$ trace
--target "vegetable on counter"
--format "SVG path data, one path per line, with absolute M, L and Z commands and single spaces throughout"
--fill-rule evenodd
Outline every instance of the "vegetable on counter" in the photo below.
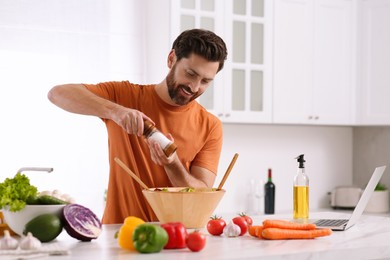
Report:
M 252 236 L 260 238 L 264 238 L 262 236 L 262 232 L 264 228 L 262 225 L 253 225 L 248 228 L 249 235 L 250 234 Z
M 212 216 L 210 220 L 208 221 L 207 225 L 207 229 L 210 234 L 216 236 L 218 236 L 222 234 L 226 224 L 225 220 L 222 219 L 222 217 L 219 217 L 215 215 L 216 216 Z
M 38 249 L 42 247 L 42 245 L 41 241 L 32 235 L 33 234 L 29 232 L 27 235 L 28 236 L 23 237 L 20 242 L 20 248 L 23 250 L 34 250 Z
M 223 234 L 228 237 L 237 237 L 239 236 L 241 232 L 241 228 L 231 220 L 225 227 L 223 231 Z
M 168 242 L 165 246 L 164 249 L 176 249 L 185 248 L 186 246 L 187 231 L 185 227 L 182 223 L 178 222 L 173 222 L 171 223 L 167 223 L 161 224 L 161 228 L 162 226 L 166 231 L 169 237 Z
M 61 233 L 63 229 L 63 225 L 60 217 L 55 214 L 42 214 L 32 219 L 26 224 L 24 229 L 23 234 L 26 235 L 30 233 L 41 242 L 49 242 L 53 240 Z
M 0 250 L 9 250 L 16 249 L 19 245 L 19 244 L 18 240 L 17 240 L 11 236 L 9 231 L 8 230 L 4 230 L 4 237 L 0 239 Z
M 186 241 L 187 246 L 191 251 L 196 252 L 200 251 L 205 247 L 206 241 L 206 236 L 202 233 L 200 231 L 196 230 L 188 235 Z
M 158 225 L 146 223 L 139 225 L 135 228 L 132 236 L 135 249 L 141 253 L 156 253 L 161 251 L 168 242 L 169 238 L 168 239 L 168 234 L 165 229 Z
M 102 230 L 102 225 L 98 217 L 89 209 L 81 205 L 77 204 L 69 204 L 63 207 L 64 227 L 65 229 L 70 236 L 77 239 L 81 241 L 90 241 L 97 238 L 101 234 Z
M 16 212 L 22 210 L 25 206 L 27 201 L 31 198 L 37 196 L 38 192 L 37 188 L 30 184 L 30 180 L 25 174 L 18 173 L 12 178 L 5 178 L 4 182 L 0 183 L 0 209 L 8 207 L 11 212 Z
M 289 239 L 311 239 L 319 237 L 328 236 L 332 234 L 332 233 L 331 229 L 325 228 L 322 229 L 304 230 L 284 229 L 278 228 L 265 228 L 262 232 L 262 236 L 266 239 L 274 240 Z
M 247 222 L 248 226 L 249 226 L 253 224 L 253 219 L 249 216 L 242 212 L 242 213 L 239 214 L 239 216 L 245 220 Z
M 233 223 L 239 226 L 241 231 L 239 235 L 241 236 L 245 234 L 246 232 L 247 234 L 248 228 L 248 224 L 245 219 L 244 217 L 238 216 L 232 219 Z
M 271 219 L 273 220 L 264 220 L 263 223 L 264 228 L 270 228 L 268 227 L 277 228 L 286 229 L 305 230 L 309 230 L 316 229 L 316 225 L 312 223 L 299 223 L 283 220 L 277 220 Z
M 130 216 L 125 218 L 124 222 L 120 229 L 118 233 L 118 243 L 121 248 L 135 251 L 135 249 L 133 241 L 133 233 L 135 228 L 140 225 L 145 223 L 145 221 L 140 218 L 134 216 Z
M 307 223 L 297 223 L 289 221 L 283 220 L 264 220 L 263 225 L 259 226 L 253 226 L 249 227 L 249 235 L 263 239 L 275 240 L 288 239 L 311 239 L 319 237 L 328 236 L 332 234 L 332 230 L 327 228 L 317 229 L 315 224 Z

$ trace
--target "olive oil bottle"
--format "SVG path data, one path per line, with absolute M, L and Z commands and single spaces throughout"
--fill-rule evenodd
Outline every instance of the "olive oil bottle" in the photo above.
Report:
M 305 162 L 303 153 L 296 158 L 299 165 L 296 176 L 294 177 L 293 198 L 293 219 L 300 219 L 304 220 L 309 218 L 309 179 L 305 172 L 304 162 Z

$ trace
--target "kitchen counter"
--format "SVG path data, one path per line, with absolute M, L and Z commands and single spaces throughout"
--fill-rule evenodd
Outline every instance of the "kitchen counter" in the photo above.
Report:
M 102 235 L 96 240 L 89 242 L 80 242 L 70 237 L 64 230 L 55 241 L 45 244 L 53 244 L 69 250 L 70 255 L 51 256 L 46 259 L 58 259 L 62 260 L 75 259 L 158 259 L 279 259 L 340 259 L 344 257 L 350 259 L 377 259 L 390 258 L 390 218 L 386 216 L 375 216 L 364 214 L 357 224 L 346 231 L 333 232 L 331 236 L 307 240 L 278 240 L 272 241 L 262 240 L 246 235 L 240 237 L 230 238 L 223 236 L 216 237 L 208 234 L 206 229 L 202 231 L 208 236 L 206 246 L 201 252 L 192 252 L 188 249 L 172 250 L 164 250 L 160 253 L 150 254 L 142 254 L 121 249 L 114 238 L 115 233 L 121 225 L 104 225 Z M 319 212 L 311 214 L 311 218 L 332 218 L 347 218 L 350 214 L 337 212 Z M 254 224 L 260 224 L 265 218 L 289 219 L 292 215 L 284 215 L 267 215 L 253 216 Z M 6 258 L 0 255 L 0 259 L 17 259 L 16 257 Z

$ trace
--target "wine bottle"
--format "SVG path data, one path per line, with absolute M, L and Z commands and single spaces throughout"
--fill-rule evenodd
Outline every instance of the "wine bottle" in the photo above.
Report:
M 275 189 L 276 189 L 275 185 L 272 181 L 272 170 L 270 169 L 268 169 L 268 180 L 265 184 L 264 186 L 265 200 L 264 207 L 265 205 L 264 212 L 266 214 L 274 214 L 275 208 Z

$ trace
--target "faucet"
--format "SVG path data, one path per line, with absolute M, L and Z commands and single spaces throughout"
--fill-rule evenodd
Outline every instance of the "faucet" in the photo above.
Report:
M 20 173 L 24 171 L 45 171 L 49 173 L 53 171 L 53 168 L 37 167 L 24 167 L 20 168 L 17 172 L 18 173 Z

